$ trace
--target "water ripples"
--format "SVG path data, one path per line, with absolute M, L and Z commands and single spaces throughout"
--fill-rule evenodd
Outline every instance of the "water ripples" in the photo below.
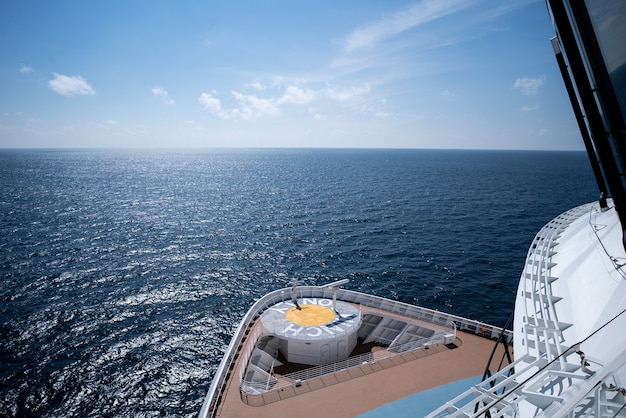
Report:
M 0 152 L 0 397 L 0 416 L 195 416 L 237 323 L 253 301 L 267 291 L 288 285 L 293 277 L 310 284 L 319 284 L 350 277 L 350 288 L 500 324 L 507 320 L 529 241 L 541 226 L 566 209 L 593 199 L 595 192 L 585 155 L 578 153 L 501 153 L 448 151 L 281 150 L 189 151 L 98 151 Z

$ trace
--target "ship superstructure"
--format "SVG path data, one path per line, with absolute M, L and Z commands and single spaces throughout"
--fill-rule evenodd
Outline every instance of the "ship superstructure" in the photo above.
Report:
M 626 417 L 626 254 L 625 250 L 626 200 L 625 178 L 626 138 L 626 3 L 595 0 L 548 1 L 548 6 L 557 34 L 551 41 L 597 182 L 600 195 L 598 202 L 581 206 L 564 213 L 543 227 L 532 242 L 520 280 L 516 298 L 514 328 L 515 363 L 441 407 L 429 416 Z

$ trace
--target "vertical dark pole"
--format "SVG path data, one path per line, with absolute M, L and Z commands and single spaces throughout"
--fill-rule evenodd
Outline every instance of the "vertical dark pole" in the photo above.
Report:
M 600 205 L 603 210 L 607 208 L 606 198 L 608 194 L 607 188 L 597 155 L 585 123 L 585 119 L 576 95 L 574 87 L 568 72 L 566 63 L 560 48 L 558 38 L 551 39 L 557 61 L 575 117 L 579 127 L 582 137 L 592 168 L 600 193 Z
M 620 220 L 623 234 L 622 238 L 625 249 L 624 234 L 624 227 L 626 223 L 626 192 L 622 179 L 620 150 L 612 145 L 596 100 L 594 90 L 591 86 L 589 77 L 571 25 L 580 23 L 580 16 L 576 21 L 571 23 L 563 2 L 558 0 L 547 0 L 553 15 L 558 34 L 566 54 L 581 103 L 586 115 L 592 139 L 601 165 L 604 172 L 606 181 L 615 205 L 616 211 Z M 582 28 L 577 27 L 579 35 L 593 38 L 592 28 Z M 586 13 L 584 4 L 574 0 L 576 13 Z M 584 45 L 588 47 L 590 40 L 585 40 Z M 603 65 L 600 61 L 595 67 Z M 593 73 L 595 79 L 599 75 Z M 594 55 L 593 59 L 598 59 Z

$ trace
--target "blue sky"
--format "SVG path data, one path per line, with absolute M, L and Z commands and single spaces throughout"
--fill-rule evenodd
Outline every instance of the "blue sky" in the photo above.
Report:
M 543 0 L 460 0 L 228 1 L 77 1 L 5 1 L 0 2 L 0 147 L 357 147 L 525 149 L 583 149 L 549 41 L 554 33 Z

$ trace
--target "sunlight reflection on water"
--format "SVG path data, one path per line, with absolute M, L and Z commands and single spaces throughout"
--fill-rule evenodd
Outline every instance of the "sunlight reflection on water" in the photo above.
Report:
M 594 184 L 584 153 L 547 153 L 357 150 L 243 150 L 235 151 L 134 151 L 0 152 L 1 275 L 0 370 L 0 416 L 196 416 L 214 372 L 238 322 L 252 302 L 267 291 L 287 286 L 293 276 L 310 284 L 322 284 L 344 278 L 352 279 L 348 287 L 502 325 L 508 319 L 527 247 L 537 230 L 560 212 L 595 198 Z

